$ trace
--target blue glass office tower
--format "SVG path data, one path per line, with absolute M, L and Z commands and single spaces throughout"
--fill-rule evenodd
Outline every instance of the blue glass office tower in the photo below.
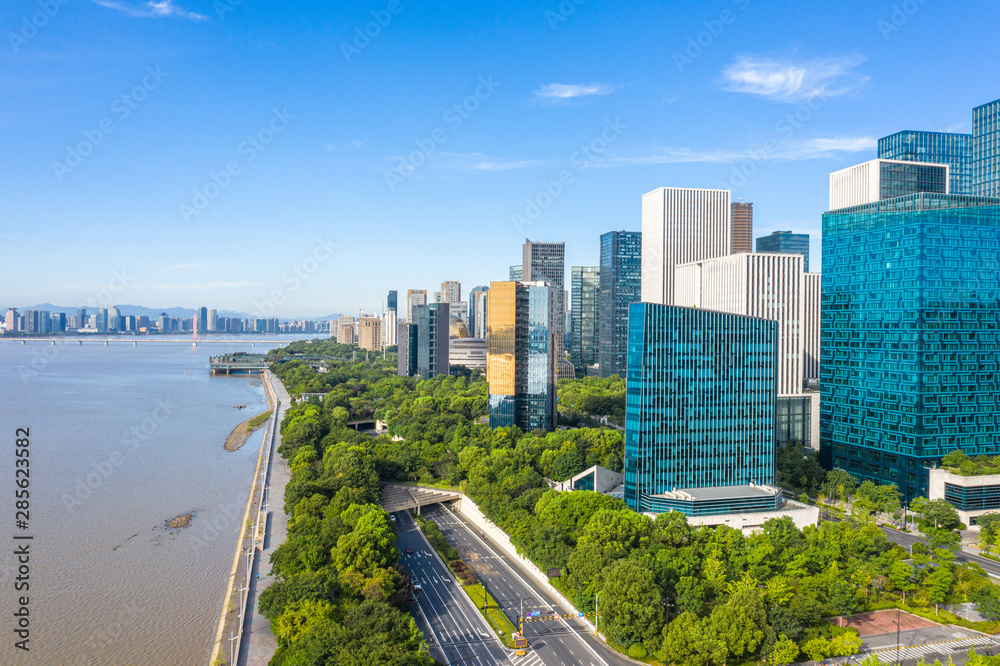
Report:
M 773 487 L 775 472 L 774 418 L 777 395 L 777 321 L 713 311 L 637 302 L 629 307 L 629 338 L 626 386 L 625 501 L 635 511 L 658 513 L 675 509 L 691 516 L 774 511 L 783 503 L 780 490 Z
M 907 498 L 927 494 L 927 466 L 951 450 L 960 449 L 971 456 L 1000 453 L 1000 386 L 997 375 L 1000 328 L 1000 199 L 923 193 L 827 212 L 823 217 L 823 253 L 821 358 L 822 399 L 820 416 L 821 454 L 825 463 L 862 479 L 897 484 Z
M 974 194 L 981 196 L 1000 197 L 1000 99 L 973 109 L 973 130 Z
M 878 158 L 884 159 L 943 164 L 950 165 L 950 194 L 973 194 L 973 136 L 969 134 L 917 131 L 908 130 L 899 132 L 878 140 Z
M 431 379 L 439 375 L 446 375 L 450 374 L 449 355 L 449 346 L 450 316 L 448 303 L 440 302 L 414 307 L 417 327 L 416 374 L 423 379 Z
M 756 252 L 763 253 L 800 254 L 804 256 L 804 272 L 809 273 L 809 262 L 810 238 L 808 234 L 795 234 L 790 231 L 775 231 L 770 235 L 756 239 Z
M 628 304 L 640 302 L 641 295 L 642 232 L 613 231 L 601 235 L 600 276 L 598 299 L 598 360 L 601 378 L 616 375 L 624 376 L 626 371 L 628 342 Z
M 387 297 L 387 309 L 393 311 L 397 310 L 397 305 L 398 299 L 396 290 L 389 290 Z

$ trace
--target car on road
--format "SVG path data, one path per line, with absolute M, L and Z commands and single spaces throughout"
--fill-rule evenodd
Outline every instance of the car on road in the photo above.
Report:
M 390 514 L 390 520 L 394 522 L 396 521 L 396 517 L 394 514 Z
M 422 592 L 422 585 L 418 582 L 413 584 L 414 597 L 419 597 L 421 592 Z
M 407 554 L 411 554 L 414 552 L 412 547 L 408 546 L 406 548 L 406 552 Z

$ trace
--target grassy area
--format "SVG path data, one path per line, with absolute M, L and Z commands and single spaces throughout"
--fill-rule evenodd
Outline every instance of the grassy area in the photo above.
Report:
M 482 612 L 485 594 L 489 601 L 486 617 L 492 628 L 499 634 L 504 645 L 510 648 L 514 648 L 511 636 L 517 629 L 499 608 L 497 603 L 493 596 L 487 593 L 481 584 L 462 586 L 476 607 Z
M 253 418 L 247 422 L 247 430 L 251 431 L 267 422 L 271 415 L 273 411 L 269 410 Z

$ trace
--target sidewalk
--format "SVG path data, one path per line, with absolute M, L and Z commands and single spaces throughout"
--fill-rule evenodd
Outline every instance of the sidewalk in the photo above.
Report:
M 236 664 L 248 666 L 266 666 L 275 653 L 277 645 L 268 620 L 257 612 L 259 593 L 268 587 L 275 580 L 270 574 L 270 554 L 286 539 L 288 516 L 283 512 L 284 491 L 290 476 L 287 461 L 276 452 L 282 440 L 279 433 L 272 443 L 271 466 L 268 478 L 268 498 L 263 552 L 258 555 L 251 577 L 247 605 L 253 611 L 247 613 L 244 620 L 244 636 Z M 276 417 L 280 424 L 290 403 L 290 398 L 281 381 L 268 370 L 266 375 L 281 406 Z

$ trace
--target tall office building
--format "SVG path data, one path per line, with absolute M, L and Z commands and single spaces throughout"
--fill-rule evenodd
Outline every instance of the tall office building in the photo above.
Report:
M 208 329 L 208 310 L 205 306 L 198 309 L 196 314 L 197 322 L 197 333 L 206 332 Z
M 598 353 L 598 294 L 600 286 L 600 267 L 572 266 L 571 271 L 571 340 L 570 352 L 571 361 L 576 368 L 583 368 L 597 364 Z
M 823 217 L 822 358 L 821 453 L 825 463 L 862 479 L 897 484 L 907 499 L 928 493 L 928 467 L 955 448 L 969 455 L 1000 454 L 1000 413 L 997 388 L 1000 285 L 1000 199 L 923 193 L 826 213 Z
M 801 254 L 804 258 L 804 269 L 807 274 L 809 269 L 810 238 L 808 234 L 796 234 L 789 231 L 775 231 L 770 235 L 756 239 L 756 252 L 794 254 Z
M 822 275 L 817 273 L 807 273 L 805 277 L 804 299 L 803 342 L 803 372 L 807 385 L 811 382 L 819 381 L 821 364 L 820 362 Z
M 963 134 L 906 130 L 881 138 L 878 142 L 878 159 L 918 162 L 950 165 L 950 194 L 973 194 L 973 135 Z
M 209 309 L 207 313 L 207 332 L 218 332 L 218 313 L 217 309 Z
M 383 345 L 387 347 L 397 345 L 397 313 L 394 307 L 391 309 L 387 309 L 382 318 L 382 338 Z
M 614 231 L 601 235 L 600 282 L 598 301 L 598 360 L 601 378 L 616 375 L 625 376 L 627 356 L 628 334 L 628 305 L 641 300 L 642 264 L 642 232 Z
M 469 311 L 468 309 L 469 305 L 468 301 L 461 300 L 463 301 L 449 302 L 451 316 L 456 317 L 468 326 L 469 326 Z
M 753 203 L 745 203 L 741 201 L 731 203 L 731 254 L 753 251 Z
M 555 306 L 550 309 L 551 323 L 548 331 L 557 337 L 554 350 L 557 366 L 558 379 L 567 378 L 575 378 L 575 370 L 570 362 L 565 359 L 565 350 L 566 318 L 567 312 L 565 294 L 565 243 L 557 243 L 526 240 L 522 248 L 523 264 L 523 282 L 535 282 L 544 281 L 554 289 Z
M 411 290 L 413 289 L 407 291 L 407 321 L 411 323 L 415 323 L 415 316 L 414 311 L 416 307 L 428 304 L 427 303 L 427 290 Z
M 777 355 L 778 360 L 776 373 L 778 395 L 801 394 L 803 381 L 803 348 L 802 325 L 804 317 L 804 282 L 803 259 L 798 255 L 741 253 L 695 263 L 679 265 L 676 270 L 675 297 L 677 306 L 699 308 L 766 319 L 778 322 Z
M 469 318 L 468 324 L 473 337 L 482 339 L 486 339 L 487 294 L 489 290 L 489 286 L 477 286 L 470 292 L 468 304 Z
M 448 303 L 434 303 L 416 307 L 415 312 L 417 332 L 416 374 L 424 379 L 431 379 L 437 376 L 450 374 L 449 357 L 450 318 Z
M 556 417 L 556 336 L 552 331 L 550 310 L 557 306 L 556 290 L 543 282 L 507 282 L 491 282 L 488 293 L 487 328 L 487 376 L 489 387 L 489 415 L 491 428 L 517 426 L 526 431 L 539 429 L 549 431 L 554 429 Z
M 830 210 L 862 205 L 897 197 L 923 192 L 947 193 L 950 186 L 950 167 L 946 164 L 936 164 L 877 159 L 830 173 Z
M 461 301 L 461 283 L 458 281 L 446 281 L 441 284 L 441 302 L 456 303 Z
M 1000 99 L 973 109 L 973 165 L 974 195 L 994 197 L 1000 196 Z
M 397 310 L 397 290 L 389 290 L 387 297 L 387 309 L 395 311 Z
M 15 308 L 8 308 L 5 318 L 5 331 L 8 333 L 19 332 L 20 328 L 20 317 Z
M 381 351 L 383 347 L 382 330 L 382 319 L 377 317 L 365 317 L 358 320 L 358 344 L 360 349 L 372 351 Z
M 121 330 L 121 317 L 120 310 L 115 306 L 113 306 L 107 310 L 107 330 L 110 332 L 117 332 Z
M 523 280 L 523 265 L 511 265 L 509 268 L 509 280 L 512 281 L 519 282 Z
M 726 190 L 664 188 L 645 194 L 642 199 L 642 272 L 641 301 L 651 303 L 674 304 L 674 271 L 675 265 L 728 255 L 731 247 L 731 209 L 730 192 Z
M 638 302 L 629 308 L 629 340 L 624 472 L 625 501 L 634 511 L 658 513 L 674 510 L 692 516 L 733 513 L 771 512 L 781 507 L 782 493 L 775 485 L 775 456 L 774 433 L 778 323 L 769 320 L 726 313 Z
M 398 351 L 397 372 L 398 376 L 410 377 L 415 375 L 417 371 L 418 324 L 401 321 L 397 321 L 397 337 Z
M 337 322 L 337 342 L 340 344 L 355 344 L 355 321 L 352 315 L 340 315 Z

